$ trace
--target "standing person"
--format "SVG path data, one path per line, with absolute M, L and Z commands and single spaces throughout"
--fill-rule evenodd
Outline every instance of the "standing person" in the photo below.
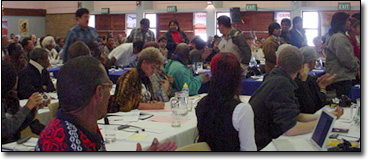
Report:
M 283 43 L 286 43 L 291 44 L 291 36 L 290 32 L 291 24 L 291 20 L 287 18 L 283 18 L 285 19 L 282 19 L 281 23 L 282 33 L 281 31 L 281 36 L 280 36 L 282 39 Z
M 356 75 L 359 70 L 360 66 L 358 62 L 358 58 L 354 57 L 354 49 L 349 39 L 345 34 L 346 31 L 350 30 L 351 23 L 349 19 L 349 15 L 343 12 L 338 12 L 333 15 L 331 21 L 331 27 L 328 34 L 326 42 L 327 48 L 326 57 L 327 55 L 326 62 L 326 72 L 330 74 L 337 74 L 338 76 L 331 85 L 332 89 L 336 89 L 336 95 L 339 99 L 343 95 L 349 95 L 352 86 L 352 82 L 356 77 Z
M 164 34 L 166 35 L 164 35 L 167 39 L 167 48 L 169 52 L 168 53 L 168 59 L 170 59 L 172 54 L 174 51 L 177 45 L 181 43 L 189 43 L 189 40 L 184 32 L 180 30 L 180 28 L 179 23 L 175 20 L 171 20 L 169 23 L 169 31 Z
M 231 21 L 229 17 L 225 16 L 220 16 L 217 20 L 218 27 L 220 31 L 223 35 L 221 40 L 219 44 L 219 48 L 220 52 L 228 52 L 232 53 L 237 56 L 244 72 L 246 72 L 251 58 L 251 50 L 246 41 L 245 35 L 239 30 L 231 26 Z
M 291 31 L 290 29 L 291 40 L 291 44 L 299 48 L 304 47 L 302 46 L 307 46 L 307 41 L 305 33 L 305 30 L 303 28 L 303 21 L 301 17 L 298 16 L 293 19 L 293 27 Z
M 82 56 L 70 60 L 62 66 L 59 72 L 57 87 L 58 88 L 57 92 L 59 100 L 59 108 L 56 114 L 56 117 L 51 120 L 39 136 L 39 139 L 35 148 L 36 151 L 106 151 L 105 144 L 96 120 L 106 117 L 110 93 L 113 84 L 110 80 L 102 64 L 97 59 L 90 56 Z M 153 143 L 148 150 L 155 151 L 172 151 L 176 149 L 175 142 L 165 142 L 163 145 L 159 146 L 157 139 L 154 138 Z M 137 145 L 137 151 L 141 151 L 143 149 L 139 143 Z
M 271 23 L 268 28 L 269 33 L 269 37 L 266 40 L 263 45 L 263 50 L 265 57 L 266 62 L 265 60 L 266 65 L 265 70 L 266 68 L 266 74 L 270 73 L 273 68 L 275 67 L 277 58 L 276 56 L 276 52 L 281 43 L 280 32 L 280 26 L 278 23 L 274 22 L 275 23 Z
M 242 103 L 239 98 L 239 93 L 241 86 L 240 87 L 242 73 L 239 61 L 237 60 L 236 56 L 231 53 L 218 53 L 213 59 L 211 63 L 211 70 L 212 76 L 208 95 L 201 99 L 196 108 L 196 116 L 198 121 L 197 126 L 199 133 L 199 142 L 207 142 L 209 145 L 212 151 L 256 151 L 256 146 L 254 136 L 254 114 L 251 106 L 247 103 Z
M 89 11 L 88 9 L 84 8 L 80 8 L 76 11 L 75 16 L 76 14 L 77 25 L 70 29 L 68 32 L 65 42 L 62 55 L 63 55 L 63 63 L 67 62 L 68 60 L 68 53 L 67 53 L 69 46 L 73 44 L 75 41 L 80 40 L 86 43 L 90 42 L 91 41 L 98 41 L 98 34 L 95 28 L 91 27 L 88 26 L 90 16 Z
M 133 43 L 138 41 L 142 41 L 144 43 L 152 41 L 155 41 L 155 37 L 154 33 L 150 30 L 149 31 L 150 25 L 150 21 L 148 19 L 144 18 L 140 21 L 140 28 L 136 28 L 132 30 L 130 34 L 127 38 L 126 43 Z
M 361 61 L 360 56 L 360 46 L 358 45 L 360 42 L 360 21 L 354 18 L 352 19 L 351 20 L 351 28 L 348 32 L 348 35 L 347 35 L 351 43 L 354 48 L 354 56 L 358 58 L 359 62 Z

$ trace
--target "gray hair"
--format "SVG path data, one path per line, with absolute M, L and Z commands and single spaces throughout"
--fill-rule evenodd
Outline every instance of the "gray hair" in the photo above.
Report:
M 162 54 L 161 54 L 159 49 L 153 47 L 149 47 L 144 49 L 139 53 L 138 60 L 138 66 L 139 68 L 144 60 L 148 63 L 156 63 L 160 65 L 164 64 L 164 61 L 165 59 Z
M 300 52 L 301 52 L 304 58 L 304 63 L 309 63 L 317 59 L 318 58 L 317 55 L 316 49 L 312 47 L 307 46 L 305 47 L 300 48 Z
M 303 56 L 298 48 L 294 46 L 288 46 L 286 47 L 280 51 L 279 56 L 277 59 L 277 67 L 282 70 L 289 74 L 293 74 L 297 73 L 303 64 L 304 60 Z

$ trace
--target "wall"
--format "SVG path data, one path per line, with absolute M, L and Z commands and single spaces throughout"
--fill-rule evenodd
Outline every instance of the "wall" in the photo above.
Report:
M 158 10 L 167 10 L 167 6 L 177 6 L 177 8 L 178 10 L 183 9 L 205 9 L 207 6 L 207 1 L 154 1 L 153 4 L 153 9 Z
M 338 3 L 349 2 L 351 3 L 351 7 L 360 7 L 360 1 L 307 1 L 306 3 L 305 1 L 305 6 L 310 7 L 336 7 L 337 9 Z
M 36 34 L 37 36 L 38 37 L 45 36 L 45 25 L 46 27 L 45 21 L 45 17 L 27 16 L 2 16 L 2 19 L 7 19 L 8 21 L 8 32 L 9 36 L 11 33 L 17 34 L 15 35 L 19 34 L 18 27 L 18 20 L 21 19 L 28 19 L 29 21 L 29 35 L 32 34 Z
M 291 1 L 223 1 L 223 8 L 240 7 L 241 9 L 245 9 L 246 4 L 257 4 L 257 7 L 260 8 L 289 8 L 291 3 Z
M 45 9 L 45 2 L 43 1 L 21 1 L 23 2 L 15 1 L 2 1 L 2 2 L 4 6 L 4 8 L 17 8 L 34 9 Z
M 136 9 L 136 1 L 94 1 L 94 11 L 96 12 L 100 12 L 101 10 L 101 8 L 110 8 L 110 12 L 113 11 L 135 11 Z
M 47 14 L 52 14 L 69 13 L 75 13 L 78 8 L 78 1 L 45 1 L 45 9 L 47 10 Z
M 71 13 L 67 14 L 47 14 L 46 17 L 46 34 L 48 34 L 56 37 L 56 36 L 65 38 L 69 29 L 76 25 L 76 21 L 74 13 Z

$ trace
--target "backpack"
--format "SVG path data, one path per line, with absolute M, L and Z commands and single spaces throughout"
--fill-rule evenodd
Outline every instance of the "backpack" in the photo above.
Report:
M 234 33 L 236 34 L 230 35 L 232 39 L 233 44 L 234 44 L 239 48 L 241 57 L 240 61 L 242 64 L 246 64 L 248 66 L 249 63 L 251 58 L 251 50 L 246 41 L 246 36 L 239 30 Z

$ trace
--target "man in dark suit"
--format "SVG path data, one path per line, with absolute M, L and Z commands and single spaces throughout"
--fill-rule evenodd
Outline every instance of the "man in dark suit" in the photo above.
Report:
M 299 48 L 304 47 L 302 46 L 307 46 L 307 41 L 305 33 L 305 30 L 303 28 L 303 22 L 301 17 L 298 16 L 293 19 L 293 27 L 291 31 L 290 29 L 291 41 L 290 39 L 291 44 Z
M 26 99 L 30 97 L 34 92 L 51 92 L 55 91 L 55 88 L 50 78 L 49 73 L 46 69 L 50 64 L 48 59 L 48 55 L 47 50 L 39 48 L 35 48 L 30 54 L 30 59 L 29 63 L 24 70 L 21 71 L 19 75 L 18 91 L 18 95 L 20 99 Z

